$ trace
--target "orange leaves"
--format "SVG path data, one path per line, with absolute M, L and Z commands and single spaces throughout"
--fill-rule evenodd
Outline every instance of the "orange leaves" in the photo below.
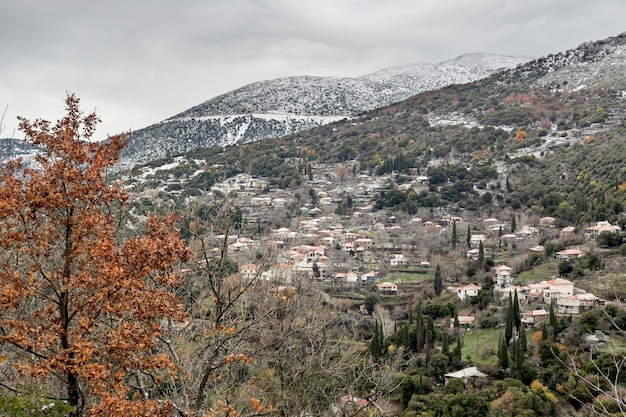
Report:
M 167 355 L 156 353 L 154 348 L 163 319 L 182 319 L 185 314 L 179 299 L 169 290 L 180 282 L 174 267 L 189 258 L 189 252 L 174 226 L 174 217 L 152 218 L 144 235 L 135 237 L 122 246 L 116 229 L 120 223 L 115 214 L 116 203 L 123 204 L 127 197 L 117 184 L 107 184 L 103 175 L 107 167 L 115 162 L 128 138 L 127 134 L 110 137 L 106 143 L 89 142 L 99 121 L 95 114 L 83 116 L 75 96 L 66 97 L 67 115 L 53 126 L 48 121 L 20 119 L 20 127 L 28 141 L 42 146 L 43 152 L 38 158 L 42 168 L 37 171 L 23 167 L 18 162 L 10 162 L 0 175 L 0 326 L 5 330 L 1 342 L 12 344 L 24 354 L 10 357 L 4 364 L 40 379 L 42 383 L 61 390 L 53 395 L 70 392 L 95 393 L 84 402 L 93 406 L 92 415 L 159 416 L 172 409 L 167 404 L 128 397 L 127 378 L 140 367 L 144 371 L 155 371 L 149 383 L 158 383 L 160 376 L 175 368 Z M 70 404 L 78 407 L 79 397 L 70 395 Z
M 253 409 L 257 412 L 260 413 L 264 412 L 265 410 L 265 408 L 261 405 L 261 401 L 256 398 L 250 398 L 249 400 L 252 404 Z
M 225 359 L 226 364 L 227 363 L 232 363 L 235 361 L 239 361 L 243 362 L 247 364 L 251 364 L 253 363 L 253 359 L 243 354 L 229 354 Z
M 527 132 L 526 132 L 522 130 L 518 130 L 516 133 L 515 137 L 515 141 L 518 142 L 522 142 L 527 136 Z

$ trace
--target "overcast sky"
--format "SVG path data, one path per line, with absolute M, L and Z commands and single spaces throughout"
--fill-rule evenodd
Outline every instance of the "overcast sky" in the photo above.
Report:
M 586 41 L 602 39 L 626 31 L 626 0 L 105 0 L 0 0 L 0 111 L 8 105 L 1 137 L 22 136 L 16 129 L 16 117 L 41 118 L 56 121 L 63 113 L 63 102 L 66 92 L 78 94 L 85 112 L 96 111 L 103 121 L 97 132 L 98 137 L 141 128 L 181 112 L 206 100 L 254 81 L 294 75 L 357 76 L 398 64 L 412 62 L 440 62 L 471 52 L 537 57 L 573 48 Z

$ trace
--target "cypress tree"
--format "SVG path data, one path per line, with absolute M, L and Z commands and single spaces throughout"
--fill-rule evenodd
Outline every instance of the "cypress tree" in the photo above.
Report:
M 441 294 L 443 287 L 441 272 L 439 264 L 436 267 L 434 278 L 434 290 L 436 295 L 438 296 Z
M 452 233 L 452 247 L 455 251 L 458 238 L 457 235 L 457 226 L 456 222 L 453 222 Z
M 407 351 L 411 348 L 411 340 L 409 332 L 409 327 L 411 326 L 407 323 L 404 323 L 402 330 L 403 342 L 403 346 L 405 347 L 405 351 L 409 352 Z
M 552 301 L 550 305 L 549 315 L 549 319 L 550 323 L 549 323 L 552 328 L 553 335 L 556 337 L 558 328 L 557 319 L 554 309 L 554 304 Z
M 484 249 L 482 241 L 482 239 L 479 243 L 478 262 L 478 267 L 481 271 L 484 267 Z
M 509 302 L 506 314 L 505 331 L 505 342 L 508 347 L 513 335 L 513 304 L 511 295 L 509 292 Z
M 520 344 L 520 340 L 518 338 L 514 343 L 513 347 L 514 363 L 513 367 L 514 369 L 513 376 L 517 379 L 522 380 L 523 372 L 524 359 L 524 355 Z
M 514 233 L 516 230 L 516 220 L 514 212 L 511 217 L 511 233 Z
M 509 359 L 508 348 L 503 336 L 500 333 L 498 352 L 498 358 L 501 369 L 506 370 L 509 366 Z
M 445 330 L 441 333 L 442 335 L 442 353 L 446 355 L 450 354 L 449 353 L 449 347 L 448 334 Z
M 416 329 L 416 347 L 415 352 L 419 353 L 423 351 L 425 343 L 425 333 L 424 322 L 422 313 L 421 300 L 419 300 L 418 303 L 416 317 L 417 328 Z
M 521 313 L 519 304 L 519 300 L 517 290 L 515 290 L 513 304 L 513 313 L 514 323 L 517 331 L 519 332 L 521 327 Z
M 543 341 L 547 341 L 549 337 L 548 329 L 546 324 L 545 321 L 542 324 L 542 335 L 541 340 Z
M 467 227 L 466 242 L 468 248 L 471 248 L 471 237 L 470 226 L 468 225 Z
M 522 326 L 518 331 L 518 335 L 520 344 L 522 351 L 525 354 L 527 352 L 528 346 L 527 340 L 526 331 Z
M 461 343 L 460 336 L 458 333 L 457 336 L 456 345 L 452 355 L 452 358 L 455 362 L 460 363 L 462 354 L 462 347 Z

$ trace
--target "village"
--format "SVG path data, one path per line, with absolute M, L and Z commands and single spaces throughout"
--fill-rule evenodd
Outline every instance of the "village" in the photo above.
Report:
M 572 226 L 556 227 L 564 223 L 553 217 L 507 212 L 498 214 L 504 217 L 471 218 L 467 212 L 449 213 L 436 208 L 423 208 L 415 215 L 374 208 L 374 196 L 393 188 L 418 192 L 429 188 L 429 176 L 416 174 L 408 181 L 396 186 L 392 175 L 376 176 L 350 174 L 350 166 L 317 165 L 305 186 L 288 190 L 270 190 L 266 180 L 242 173 L 214 186 L 209 195 L 232 198 L 232 204 L 241 208 L 244 226 L 237 234 L 215 236 L 217 248 L 226 238 L 230 254 L 239 261 L 239 274 L 250 279 L 257 276 L 290 284 L 300 279 L 307 279 L 335 292 L 348 292 L 368 286 L 381 297 L 393 297 L 403 293 L 403 277 L 420 274 L 432 277 L 436 267 L 440 268 L 447 290 L 467 305 L 481 291 L 480 272 L 475 269 L 480 257 L 491 263 L 485 272 L 493 279 L 495 299 L 502 301 L 515 292 L 524 306 L 524 323 L 531 326 L 542 322 L 547 316 L 551 304 L 559 315 L 576 315 L 605 303 L 604 299 L 574 285 L 558 268 L 559 263 L 576 261 L 589 253 L 593 256 L 605 250 L 596 243 L 602 232 L 614 234 L 621 232 L 621 226 L 600 221 L 581 229 Z M 531 269 L 538 259 L 555 264 L 551 275 L 532 282 L 518 282 L 515 275 Z M 269 260 L 261 264 L 248 261 L 261 253 L 271 253 Z M 471 326 L 476 316 L 469 314 L 458 318 Z M 339 214 L 339 208 L 346 205 L 348 200 L 350 209 Z M 546 251 L 545 241 L 558 250 Z

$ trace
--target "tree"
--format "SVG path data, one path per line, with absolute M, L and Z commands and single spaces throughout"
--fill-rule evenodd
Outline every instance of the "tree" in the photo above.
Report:
M 519 299 L 518 294 L 516 289 L 514 293 L 513 304 L 513 318 L 516 330 L 519 332 L 521 327 L 521 312 L 519 303 Z
M 312 270 L 313 274 L 316 279 L 319 279 L 321 275 L 321 272 L 317 262 L 314 262 L 312 268 Z
M 508 369 L 509 365 L 509 358 L 508 347 L 504 337 L 503 337 L 501 333 L 500 336 L 498 348 L 498 359 L 500 367 L 504 370 Z
M 468 248 L 471 248 L 471 234 L 470 227 L 468 224 L 467 228 L 466 239 L 466 243 Z
M 451 241 L 453 250 L 456 249 L 456 246 L 458 242 L 457 231 L 457 226 L 456 222 L 453 222 L 452 233 L 452 237 Z
M 505 342 L 508 346 L 513 336 L 514 317 L 513 316 L 513 303 L 511 293 L 509 293 L 509 299 L 508 306 L 506 314 L 505 329 Z
M 160 380 L 173 370 L 171 358 L 159 350 L 158 339 L 163 321 L 181 322 L 186 314 L 179 300 L 171 291 L 181 283 L 175 269 L 179 262 L 187 260 L 189 252 L 175 227 L 173 216 L 150 218 L 141 234 L 126 238 L 120 227 L 119 208 L 125 204 L 127 195 L 117 184 L 109 185 L 105 180 L 106 169 L 116 162 L 129 136 L 116 135 L 101 143 L 90 142 L 99 120 L 95 114 L 83 115 L 79 108 L 79 99 L 70 94 L 65 101 L 67 114 L 52 127 L 49 121 L 20 119 L 20 127 L 27 140 L 43 150 L 36 158 L 39 168 L 30 168 L 17 161 L 8 162 L 0 178 L 0 282 L 0 315 L 1 343 L 11 349 L 4 368 L 3 385 L 19 392 L 22 386 L 32 381 L 51 396 L 67 402 L 73 409 L 70 416 L 95 415 L 164 415 L 171 412 L 171 403 L 157 399 Z
M 441 271 L 439 263 L 436 267 L 434 278 L 434 290 L 436 295 L 438 296 L 442 293 L 443 285 Z
M 515 214 L 514 212 L 511 216 L 511 233 L 514 233 L 516 230 L 516 219 Z
M 482 270 L 484 268 L 485 264 L 484 245 L 483 247 L 482 239 L 479 243 L 478 262 L 478 268 Z

